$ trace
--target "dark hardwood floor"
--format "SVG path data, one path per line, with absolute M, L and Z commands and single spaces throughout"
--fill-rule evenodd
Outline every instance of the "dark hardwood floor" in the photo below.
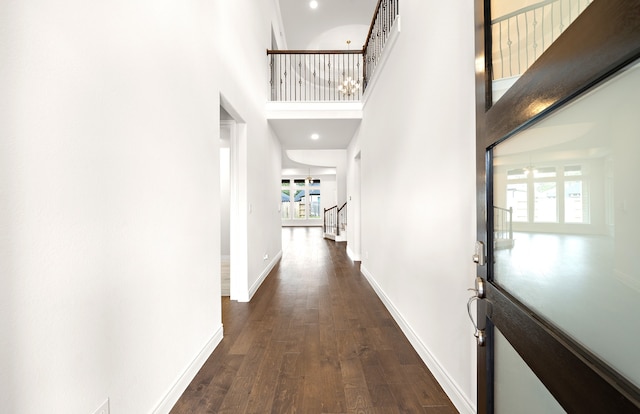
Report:
M 322 239 L 321 228 L 283 228 L 283 257 L 265 281 L 250 303 L 231 302 L 228 297 L 223 299 L 224 338 L 176 404 L 170 413 L 375 413 L 453 413 L 457 411 L 414 350 L 360 271 L 358 263 L 353 263 L 346 254 L 344 244 Z

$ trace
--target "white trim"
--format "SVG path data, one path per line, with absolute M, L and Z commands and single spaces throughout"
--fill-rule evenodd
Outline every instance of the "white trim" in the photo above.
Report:
M 375 280 L 374 276 L 362 264 L 361 272 L 365 277 L 376 292 L 403 332 L 453 403 L 461 413 L 476 414 L 476 409 L 475 404 L 468 398 L 455 381 L 442 366 L 421 340 L 389 298 Z
M 221 121 L 221 126 L 230 128 L 230 167 L 231 171 L 230 180 L 230 287 L 230 295 L 231 301 L 248 294 L 248 241 L 247 236 L 248 223 L 247 178 L 248 163 L 247 158 L 247 125 L 243 123 Z M 226 106 L 227 111 L 231 113 Z
M 365 91 L 362 99 L 363 105 L 366 105 L 367 100 L 379 78 L 384 66 L 388 60 L 390 53 L 398 38 L 401 31 L 401 16 L 398 15 L 389 33 L 389 35 L 383 49 L 382 53 L 371 78 L 367 83 Z
M 249 290 L 248 295 L 246 302 L 250 301 L 253 297 L 259 288 L 271 271 L 282 257 L 283 253 L 281 249 L 275 256 L 269 264 L 263 271 L 260 276 L 252 286 Z M 243 302 L 242 300 L 238 300 L 239 302 Z
M 265 112 L 267 120 L 292 119 L 362 119 L 363 113 L 363 105 L 361 101 L 347 102 L 335 102 L 331 101 L 317 102 L 294 102 L 270 101 L 266 103 Z
M 177 380 L 156 408 L 151 412 L 154 414 L 162 414 L 169 413 L 175 404 L 202 367 L 208 358 L 223 339 L 223 328 L 222 324 L 220 326 L 191 363 Z
M 360 254 L 356 254 L 350 247 L 351 246 L 347 245 L 346 250 L 346 252 L 349 258 L 353 261 L 361 261 L 361 257 Z
M 310 219 L 306 220 L 302 219 L 281 219 L 281 227 L 323 227 L 323 219 Z

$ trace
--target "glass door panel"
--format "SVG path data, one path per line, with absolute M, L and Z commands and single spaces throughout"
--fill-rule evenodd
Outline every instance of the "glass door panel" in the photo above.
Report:
M 560 405 L 539 380 L 500 332 L 497 328 L 494 332 L 494 360 L 495 414 L 509 414 L 513 413 L 524 414 L 538 414 L 543 413 L 547 414 L 566 413 Z
M 551 325 L 562 331 L 595 355 L 636 386 L 640 388 L 640 359 L 637 352 L 640 339 L 640 266 L 637 262 L 640 240 L 640 65 L 636 64 L 581 98 L 493 148 L 493 206 L 495 210 L 513 209 L 512 234 L 493 232 L 493 282 L 507 291 Z M 507 243 L 498 237 L 512 237 Z

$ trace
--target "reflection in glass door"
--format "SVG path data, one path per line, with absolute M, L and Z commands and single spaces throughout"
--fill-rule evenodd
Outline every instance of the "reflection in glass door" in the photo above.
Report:
M 500 143 L 492 149 L 493 201 L 494 214 L 509 208 L 516 213 L 508 224 L 512 231 L 508 235 L 496 228 L 493 234 L 493 282 L 506 291 L 550 326 L 562 332 L 634 386 L 640 388 L 640 358 L 638 354 L 640 339 L 640 267 L 637 262 L 640 228 L 640 65 L 635 65 L 575 102 L 565 107 L 534 126 Z M 500 375 L 510 358 L 506 345 L 499 346 L 501 336 L 498 331 L 495 344 L 496 386 L 496 413 L 500 406 L 509 406 L 514 393 L 498 392 L 505 387 L 514 387 L 514 379 L 527 375 Z
M 493 78 L 495 91 L 502 91 L 494 96 L 496 99 L 513 83 L 514 79 L 526 71 L 559 37 L 594 0 L 492 0 L 491 5 L 491 16 Z

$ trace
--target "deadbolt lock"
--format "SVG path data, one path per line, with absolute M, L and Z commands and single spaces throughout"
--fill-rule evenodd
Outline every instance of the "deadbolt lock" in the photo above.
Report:
M 475 252 L 472 257 L 473 261 L 479 265 L 477 266 L 484 266 L 486 262 L 484 243 L 480 241 L 476 241 L 475 250 Z

